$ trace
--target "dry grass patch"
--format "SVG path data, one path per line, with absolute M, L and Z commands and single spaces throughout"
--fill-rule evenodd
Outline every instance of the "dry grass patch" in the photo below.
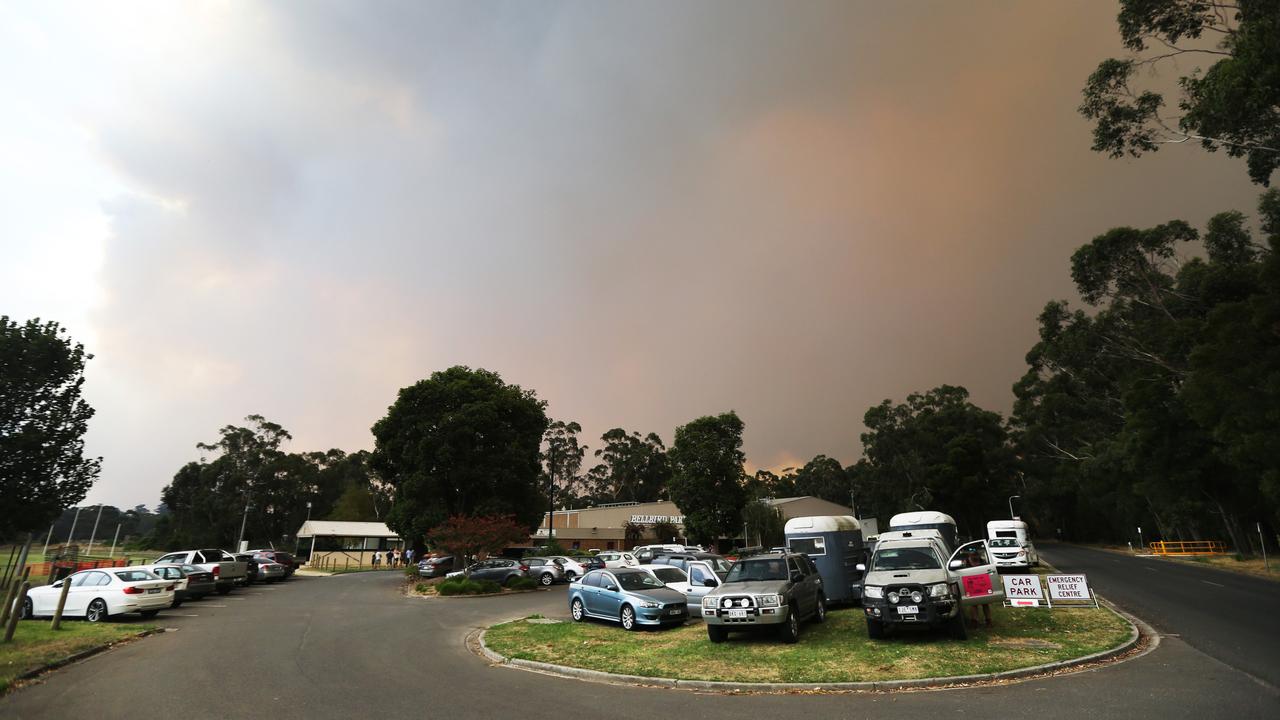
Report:
M 711 644 L 702 623 L 689 623 L 679 628 L 626 632 L 616 625 L 593 621 L 580 623 L 532 624 L 522 620 L 495 626 L 486 633 L 486 643 L 495 651 L 510 657 L 638 676 L 727 681 L 821 683 L 943 677 L 997 672 L 1084 656 L 1115 647 L 1131 636 L 1128 623 L 1106 609 L 1047 609 L 995 608 L 995 628 L 972 629 L 968 641 L 952 640 L 943 633 L 913 627 L 882 641 L 870 641 L 860 609 L 832 610 L 825 625 L 805 624 L 798 645 L 781 644 L 772 633 L 733 633 L 725 644 Z M 1015 642 L 1026 638 L 1048 641 L 1029 645 Z

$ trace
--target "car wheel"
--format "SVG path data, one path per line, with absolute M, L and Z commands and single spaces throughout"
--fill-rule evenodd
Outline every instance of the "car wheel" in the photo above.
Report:
M 230 585 L 217 586 L 216 590 L 217 594 L 222 595 L 227 595 L 232 589 Z
M 571 605 L 571 616 L 575 621 L 580 622 L 584 620 L 585 612 L 582 601 L 579 599 L 575 599 Z
M 171 608 L 175 609 L 180 607 L 184 601 L 175 599 L 171 604 Z
M 814 619 L 815 623 L 824 623 L 827 616 L 827 612 L 825 600 L 823 595 L 820 591 L 816 599 Z
M 781 641 L 787 644 L 793 644 L 797 642 L 799 638 L 799 620 L 797 610 L 793 605 L 789 610 L 787 620 L 780 626 L 779 633 Z
M 630 631 L 637 629 L 636 617 L 634 609 L 628 605 L 624 605 L 621 610 L 620 621 L 623 629 Z
M 545 587 L 552 585 L 554 581 L 554 578 L 551 573 L 543 573 L 539 579 L 541 585 Z
M 725 627 L 717 625 L 707 625 L 708 634 L 709 640 L 713 643 L 722 643 L 728 638 L 728 631 Z
M 573 571 L 565 571 L 565 578 L 567 582 L 574 582 L 577 574 Z
M 963 610 L 958 608 L 955 617 L 949 622 L 949 633 L 952 638 L 959 640 L 966 640 L 968 636 L 966 626 Z
M 160 610 L 153 609 L 151 610 L 140 611 L 140 615 L 144 618 L 153 618 L 157 616 Z
M 24 601 L 19 619 L 24 620 L 29 620 L 34 618 L 33 603 L 30 598 L 26 598 Z
M 89 622 L 94 623 L 103 621 L 108 618 L 108 610 L 105 602 L 100 599 L 95 599 L 88 604 L 85 618 Z
M 869 618 L 866 620 L 868 635 L 869 639 L 882 639 L 885 635 L 885 630 L 883 622 L 878 620 L 873 620 Z

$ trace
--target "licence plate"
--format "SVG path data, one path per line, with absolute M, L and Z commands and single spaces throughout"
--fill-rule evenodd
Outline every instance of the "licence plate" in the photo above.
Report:
M 160 589 L 156 588 L 146 590 L 148 594 L 157 594 L 161 592 Z
M 728 617 L 733 618 L 743 618 L 747 617 L 747 610 L 743 609 L 729 609 L 728 612 Z
M 668 610 L 668 615 L 680 615 L 684 614 L 684 610 L 677 608 Z
M 899 614 L 908 615 L 913 615 L 918 614 L 918 606 L 912 605 L 907 605 L 905 606 L 900 606 L 898 609 Z

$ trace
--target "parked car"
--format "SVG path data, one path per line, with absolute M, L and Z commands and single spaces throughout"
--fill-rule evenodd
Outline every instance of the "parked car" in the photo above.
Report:
M 421 560 L 417 565 L 419 576 L 427 578 L 442 577 L 451 572 L 454 564 L 454 556 L 448 555 L 446 556 L 431 557 Z
M 605 562 L 597 556 L 578 556 L 573 559 L 583 566 L 584 570 L 583 575 L 587 572 L 598 569 L 605 569 Z
M 571 582 L 575 579 L 584 576 L 588 569 L 581 561 L 565 556 L 550 556 L 550 559 L 561 567 L 566 581 Z
M 258 580 L 266 582 L 275 582 L 287 578 L 288 568 L 282 564 L 276 562 L 266 555 L 261 553 L 251 555 L 252 560 L 258 564 Z
M 702 598 L 702 612 L 711 642 L 724 642 L 731 630 L 755 628 L 775 629 L 784 643 L 798 642 L 800 622 L 809 619 L 824 623 L 826 616 L 826 605 L 821 576 L 812 560 L 805 555 L 784 550 L 752 556 L 734 564 L 721 584 Z
M 723 557 L 710 553 L 681 553 L 677 554 L 662 555 L 654 559 L 652 564 L 673 566 L 685 571 L 689 576 L 689 590 L 686 594 L 689 602 L 691 612 L 701 616 L 701 598 L 723 583 L 732 565 Z
M 77 572 L 58 582 L 30 589 L 21 611 L 21 617 L 25 619 L 54 615 L 64 584 L 70 584 L 63 612 L 64 617 L 83 617 L 90 622 L 100 622 L 117 615 L 138 612 L 145 618 L 152 617 L 173 604 L 176 586 L 173 581 L 162 579 L 147 570 L 136 568 L 104 568 Z
M 140 566 L 136 568 L 151 572 L 158 577 L 175 583 L 175 595 L 171 607 L 179 607 L 185 600 L 197 600 L 216 591 L 216 584 L 211 573 L 192 565 L 162 564 L 163 565 Z
M 171 552 L 156 560 L 154 564 L 188 564 L 197 566 L 210 572 L 214 577 L 218 594 L 227 594 L 234 586 L 246 583 L 248 571 L 247 563 L 236 560 L 232 554 L 218 549 L 206 549 L 202 550 L 188 550 Z
M 682 594 L 665 586 L 649 572 L 636 567 L 589 571 L 581 580 L 570 585 L 569 599 L 571 615 L 575 621 L 583 621 L 588 616 L 620 623 L 625 630 L 634 630 L 641 625 L 682 624 L 688 617 L 687 602 Z
M 473 564 L 462 572 L 470 580 L 490 580 L 504 585 L 519 577 L 527 577 L 528 566 L 519 561 L 505 558 L 491 558 Z
M 877 543 L 869 567 L 859 565 L 858 569 L 865 571 L 862 600 L 869 638 L 881 639 L 891 627 L 906 625 L 945 626 L 958 640 L 967 637 L 963 608 L 972 605 L 1003 601 L 1004 589 L 996 568 L 990 559 L 986 541 L 980 540 L 963 545 L 948 556 L 946 542 L 936 530 L 926 530 L 883 534 Z
M 541 557 L 526 557 L 520 561 L 527 567 L 526 574 L 537 581 L 541 585 L 545 587 L 565 580 L 564 569 L 551 558 Z
M 1012 538 L 995 538 L 988 541 L 993 562 L 998 569 L 1028 569 L 1039 565 L 1038 554 L 1030 541 L 1022 541 Z
M 640 564 L 633 554 L 628 552 L 612 551 L 605 551 L 599 553 L 596 557 L 603 561 L 607 568 L 639 567 Z
M 259 581 L 260 577 L 259 566 L 259 561 L 252 555 L 248 553 L 238 553 L 233 556 L 238 561 L 245 563 L 246 567 L 246 572 L 245 585 L 251 585 Z
M 301 564 L 299 560 L 290 553 L 284 551 L 269 549 L 249 550 L 251 554 L 264 556 L 273 561 L 285 567 L 285 578 L 291 577 Z
M 666 586 L 681 593 L 686 596 L 688 602 L 689 586 L 689 578 L 686 572 L 679 568 L 667 565 L 641 565 L 639 569 L 647 571 Z
M 653 544 L 634 547 L 631 552 L 641 564 L 646 564 L 659 554 L 670 552 L 684 552 L 684 546 L 672 544 Z

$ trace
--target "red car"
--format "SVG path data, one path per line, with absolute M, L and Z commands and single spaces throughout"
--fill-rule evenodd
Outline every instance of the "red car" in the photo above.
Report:
M 262 550 L 250 550 L 249 552 L 254 555 L 266 556 L 271 560 L 285 567 L 285 577 L 287 578 L 291 576 L 301 564 L 297 559 L 288 552 L 268 549 Z

